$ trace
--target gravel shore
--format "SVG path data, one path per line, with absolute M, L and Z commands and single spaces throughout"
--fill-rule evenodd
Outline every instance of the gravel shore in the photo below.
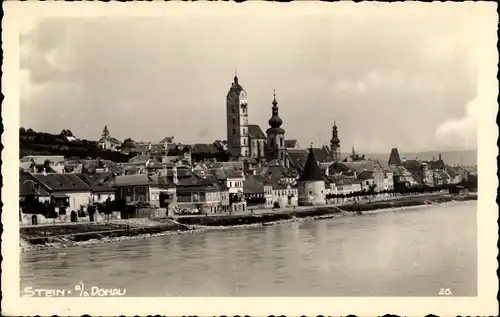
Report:
M 345 216 L 360 216 L 355 212 L 348 212 L 336 207 L 331 208 L 336 212 L 314 216 L 296 217 L 291 215 L 291 218 L 272 221 L 259 222 L 247 224 L 225 225 L 213 225 L 209 226 L 192 224 L 181 230 L 177 230 L 169 229 L 168 231 L 140 234 L 125 234 L 121 236 L 106 237 L 106 231 L 102 232 L 98 239 L 93 238 L 83 241 L 75 241 L 65 236 L 53 236 L 48 242 L 41 244 L 32 244 L 22 238 L 21 237 L 20 244 L 21 253 L 35 251 L 40 251 L 57 248 L 80 247 L 86 247 L 104 243 L 110 243 L 131 240 L 135 240 L 148 239 L 154 237 L 174 235 L 188 234 L 204 232 L 210 230 L 223 230 L 243 228 L 249 228 L 288 223 L 334 218 Z M 168 220 L 157 221 L 150 219 L 145 219 L 138 218 L 126 220 L 116 220 L 111 223 L 117 225 L 126 226 L 127 224 L 134 230 L 145 230 L 154 229 L 160 226 L 165 226 L 165 222 L 171 221 L 174 224 L 183 225 L 174 221 Z M 401 207 L 394 203 L 394 207 L 369 210 L 362 213 L 369 214 L 383 212 L 389 210 L 399 210 L 430 207 L 435 204 L 448 203 L 462 203 L 454 199 L 446 201 L 425 201 L 421 205 Z

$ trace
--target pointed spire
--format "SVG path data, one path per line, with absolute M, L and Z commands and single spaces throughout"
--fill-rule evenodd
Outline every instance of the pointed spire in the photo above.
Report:
M 388 165 L 395 165 L 397 166 L 401 164 L 401 161 L 399 153 L 397 148 L 392 148 L 388 162 Z
M 235 69 L 234 83 L 235 85 L 239 85 L 238 80 L 237 74 L 237 70 Z
M 273 103 L 272 101 L 273 106 L 277 106 L 278 102 L 277 104 L 276 95 L 275 89 L 273 89 Z
M 311 141 L 308 157 L 305 164 L 299 180 L 302 181 L 319 181 L 323 180 L 322 172 L 321 171 L 319 167 L 312 147 L 313 143 Z

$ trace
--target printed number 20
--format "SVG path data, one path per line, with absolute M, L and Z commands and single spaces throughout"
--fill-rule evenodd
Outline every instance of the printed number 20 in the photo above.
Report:
M 441 288 L 439 292 L 439 293 L 440 296 L 445 295 L 443 296 L 448 296 L 452 295 L 452 293 L 450 289 L 448 288 Z

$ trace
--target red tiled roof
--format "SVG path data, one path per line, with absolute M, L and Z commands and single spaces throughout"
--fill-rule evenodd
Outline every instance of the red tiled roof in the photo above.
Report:
M 23 174 L 20 174 L 19 183 L 19 195 L 22 196 L 35 195 L 38 193 L 39 196 L 50 196 L 49 192 L 46 190 L 44 186 L 33 177 L 29 174 L 25 173 L 21 173 Z
M 365 171 L 363 171 L 358 174 L 357 173 L 357 178 L 361 180 L 369 179 L 373 178 L 373 171 L 363 170 Z
M 416 160 L 407 160 L 403 162 L 403 165 L 406 169 L 411 170 L 417 170 L 421 169 L 422 165 L 422 164 L 420 161 Z
M 292 139 L 288 140 L 285 140 L 285 147 L 288 148 L 294 148 L 298 147 L 298 140 Z
M 135 175 L 125 175 L 117 176 L 112 183 L 114 188 L 115 187 L 141 186 L 150 185 L 166 185 L 173 186 L 172 181 L 167 177 L 157 175 L 137 174 Z
M 194 144 L 190 146 L 191 148 L 191 153 L 195 155 L 198 154 L 210 154 L 214 155 L 219 153 L 220 151 L 218 147 L 214 144 L 213 143 L 211 144 Z
M 89 191 L 92 189 L 76 175 L 71 173 L 64 174 L 56 173 L 52 174 L 32 174 L 32 176 L 47 187 L 49 191 Z
M 341 163 L 351 170 L 353 170 L 357 172 L 358 173 L 362 172 L 364 170 L 373 171 L 375 167 L 375 161 L 363 160 L 365 161 L 341 162 L 343 163 Z
M 102 179 L 86 174 L 78 173 L 80 174 L 74 174 L 76 175 L 83 181 L 95 192 L 114 192 L 114 189 L 102 182 Z
M 252 139 L 266 139 L 266 136 L 262 130 L 259 125 L 251 124 L 249 125 L 248 126 L 248 136 Z
M 251 194 L 264 193 L 264 180 L 260 177 L 256 175 L 249 175 L 245 180 L 243 183 L 243 190 L 244 194 Z

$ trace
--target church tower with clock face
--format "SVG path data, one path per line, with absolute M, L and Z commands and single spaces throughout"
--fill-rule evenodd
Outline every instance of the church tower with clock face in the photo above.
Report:
M 228 150 L 232 157 L 248 157 L 250 154 L 249 148 L 248 125 L 248 111 L 247 96 L 245 91 L 239 83 L 238 78 L 235 74 L 234 80 L 228 93 L 226 101 L 227 133 Z

